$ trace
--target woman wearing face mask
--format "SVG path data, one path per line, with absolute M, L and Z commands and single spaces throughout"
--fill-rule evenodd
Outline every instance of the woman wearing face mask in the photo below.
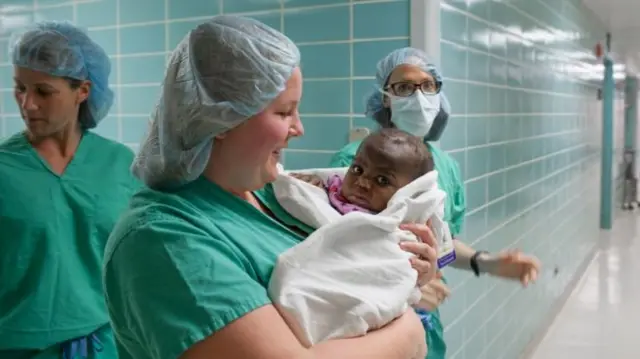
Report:
M 506 252 L 493 255 L 483 251 L 477 251 L 457 240 L 462 228 L 466 208 L 463 182 L 457 162 L 450 156 L 431 143 L 438 140 L 445 129 L 450 111 L 450 106 L 442 90 L 443 86 L 442 76 L 423 51 L 412 48 L 401 48 L 392 52 L 378 62 L 376 77 L 377 88 L 367 100 L 366 115 L 372 118 L 383 128 L 397 128 L 422 138 L 434 158 L 435 168 L 439 173 L 438 184 L 447 194 L 445 205 L 445 218 L 455 239 L 456 261 L 451 265 L 456 268 L 473 271 L 477 277 L 483 272 L 494 276 L 518 280 L 525 286 L 536 279 L 539 268 L 538 259 L 515 252 Z M 445 359 L 446 345 L 443 336 L 443 329 L 437 308 L 448 294 L 448 290 L 440 279 L 435 279 L 423 288 L 423 300 L 432 303 L 433 310 L 424 322 L 427 335 L 428 359 Z M 345 167 L 350 165 L 360 144 L 359 141 L 348 144 L 332 158 L 330 167 Z

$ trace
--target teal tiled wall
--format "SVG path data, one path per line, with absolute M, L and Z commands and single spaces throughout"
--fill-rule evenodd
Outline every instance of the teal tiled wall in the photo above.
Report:
M 552 305 L 561 295 L 598 238 L 601 106 L 597 99 L 597 82 L 584 79 L 585 72 L 593 72 L 592 48 L 607 32 L 592 13 L 584 8 L 580 1 L 556 0 L 522 0 L 484 1 L 442 0 L 441 5 L 441 60 L 445 81 L 444 88 L 451 102 L 453 115 L 440 145 L 459 161 L 465 180 L 468 210 L 463 240 L 477 248 L 492 251 L 516 247 L 539 256 L 545 266 L 538 284 L 525 290 L 515 284 L 488 278 L 474 279 L 472 275 L 451 269 L 445 271 L 454 294 L 442 308 L 450 359 L 516 359 L 546 318 Z
M 109 116 L 97 127 L 97 132 L 125 143 L 136 149 L 146 130 L 149 115 L 157 99 L 167 56 L 188 31 L 200 22 L 214 14 L 231 13 L 252 16 L 285 33 L 299 45 L 302 55 L 302 66 L 305 79 L 301 113 L 307 136 L 292 141 L 284 157 L 285 166 L 291 168 L 326 166 L 332 154 L 347 142 L 350 128 L 370 121 L 362 119 L 364 98 L 372 88 L 376 61 L 392 49 L 409 45 L 409 0 L 260 0 L 96 0 L 84 1 L 58 0 L 0 0 L 3 21 L 0 26 L 0 136 L 7 136 L 23 128 L 12 94 L 12 69 L 6 56 L 7 42 L 11 26 L 45 19 L 73 21 L 89 30 L 90 35 L 106 49 L 113 62 L 112 82 L 117 95 L 116 102 Z

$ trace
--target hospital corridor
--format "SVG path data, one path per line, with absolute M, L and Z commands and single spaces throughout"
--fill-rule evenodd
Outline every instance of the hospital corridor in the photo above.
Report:
M 392 359 L 640 359 L 640 197 L 638 193 L 640 129 L 640 0 L 0 0 L 0 359 L 253 359 L 348 358 Z

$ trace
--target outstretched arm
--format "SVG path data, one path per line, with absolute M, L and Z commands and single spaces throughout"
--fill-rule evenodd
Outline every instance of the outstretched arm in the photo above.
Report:
M 479 253 L 476 259 L 478 273 L 485 273 L 502 278 L 520 281 L 525 288 L 531 282 L 535 282 L 540 270 L 541 264 L 536 257 L 524 254 L 517 250 L 507 250 L 497 254 Z M 472 271 L 472 258 L 477 251 L 458 240 L 455 240 L 456 260 L 452 265 L 455 268 Z
M 540 262 L 534 257 L 523 254 L 518 251 L 506 251 L 496 254 L 478 253 L 475 259 L 477 265 L 478 273 L 487 273 L 494 276 L 509 279 L 519 280 L 526 287 L 530 282 L 536 280 L 540 267 Z M 460 234 L 466 211 L 466 207 L 464 191 L 464 186 L 457 165 L 454 166 L 452 175 L 455 180 L 455 189 L 450 198 L 453 202 L 453 208 L 450 223 L 450 228 L 453 236 L 456 237 Z M 456 260 L 452 263 L 452 267 L 473 272 L 472 264 L 472 260 L 477 251 L 456 238 L 453 244 L 456 252 Z

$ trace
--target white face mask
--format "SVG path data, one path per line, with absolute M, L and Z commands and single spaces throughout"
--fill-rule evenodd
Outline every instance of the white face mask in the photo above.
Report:
M 426 95 L 421 90 L 416 90 L 416 92 L 408 97 L 390 96 L 391 104 L 391 110 L 392 116 L 391 121 L 395 124 L 397 128 L 418 137 L 423 137 L 427 135 L 433 124 L 436 117 L 440 110 L 440 94 Z

